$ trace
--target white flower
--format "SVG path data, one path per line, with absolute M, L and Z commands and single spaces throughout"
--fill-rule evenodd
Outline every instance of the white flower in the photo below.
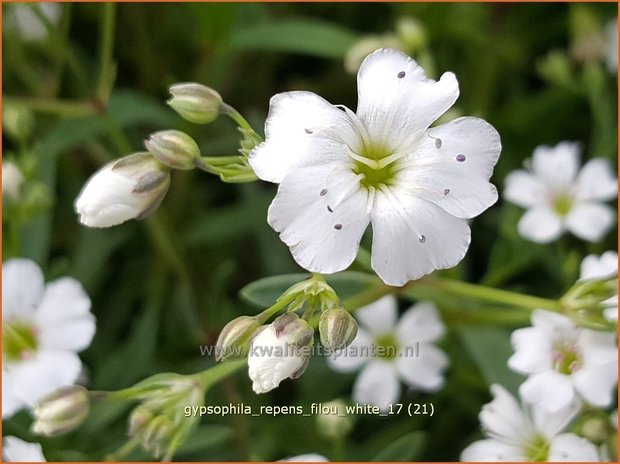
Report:
M 360 325 L 357 337 L 349 347 L 341 351 L 336 351 L 328 359 L 329 364 L 336 370 L 343 372 L 351 372 L 364 366 L 353 387 L 353 399 L 359 403 L 377 405 L 383 410 L 387 409 L 389 404 L 397 402 L 401 392 L 400 379 L 409 386 L 425 392 L 434 392 L 441 388 L 444 382 L 443 373 L 449 362 L 445 354 L 433 344 L 444 334 L 444 327 L 433 304 L 424 302 L 416 304 L 407 310 L 397 323 L 397 302 L 394 296 L 388 295 L 356 311 L 355 315 Z
M 304 371 L 308 363 L 314 331 L 308 324 L 293 313 L 288 313 L 276 319 L 273 323 L 258 329 L 252 340 L 248 357 L 249 376 L 253 381 L 253 390 L 257 393 L 264 393 L 278 387 L 281 381 L 287 378 L 298 378 Z
M 518 170 L 511 173 L 506 177 L 504 195 L 505 199 L 527 210 L 518 223 L 518 231 L 524 238 L 539 243 L 548 243 L 558 238 L 567 230 L 579 238 L 589 241 L 600 241 L 614 223 L 615 214 L 613 210 L 601 202 L 614 199 L 617 194 L 617 180 L 608 162 L 600 157 L 588 161 L 579 172 L 579 147 L 577 143 L 563 142 L 554 147 L 540 146 L 535 149 L 531 162 L 531 168 L 527 170 Z
M 2 161 L 2 195 L 14 201 L 19 199 L 24 178 L 19 168 L 12 161 Z
M 11 9 L 7 9 L 7 14 L 5 26 L 7 30 L 15 30 L 24 41 L 40 41 L 48 38 L 48 29 L 46 25 L 33 10 L 33 8 L 38 9 L 45 19 L 52 25 L 58 25 L 60 21 L 62 12 L 62 5 L 57 2 L 41 2 L 37 3 L 28 3 L 11 5 Z
M 25 406 L 31 407 L 43 397 L 61 387 L 71 385 L 78 379 L 82 365 L 77 353 L 89 346 L 95 331 L 95 322 L 90 310 L 90 301 L 79 283 L 73 278 L 60 278 L 45 286 L 42 272 L 34 262 L 24 259 L 14 259 L 3 263 L 2 274 L 3 341 L 2 402 L 3 419 L 9 417 Z
M 158 208 L 166 194 L 170 184 L 170 170 L 162 165 L 149 154 L 138 153 L 113 162 L 106 165 L 92 176 L 82 190 L 76 201 L 75 206 L 80 222 L 90 227 L 108 227 L 120 224 L 131 219 L 141 219 L 146 217 Z
M 13 436 L 5 436 L 3 439 L 2 453 L 4 462 L 47 462 L 43 454 L 41 445 L 37 443 L 30 443 Z
M 279 183 L 278 192 L 269 209 L 267 220 L 289 247 L 297 263 L 310 271 L 330 274 L 343 270 L 351 264 L 358 251 L 360 239 L 371 222 L 373 233 L 372 266 L 383 281 L 391 285 L 400 285 L 436 270 L 454 267 L 464 256 L 470 243 L 470 230 L 466 220 L 479 214 L 497 200 L 497 190 L 488 181 L 501 149 L 499 136 L 492 126 L 478 118 L 460 118 L 429 130 L 429 125 L 448 109 L 458 97 L 458 83 L 453 73 L 445 73 L 438 82 L 427 78 L 423 69 L 403 53 L 390 49 L 380 49 L 365 59 L 358 72 L 358 106 L 356 114 L 344 107 L 332 105 L 311 92 L 287 92 L 273 96 L 265 128 L 267 138 L 250 153 L 250 164 L 260 179 Z
M 468 462 L 490 461 L 495 462 L 522 462 L 599 461 L 597 448 L 587 440 L 572 433 L 562 433 L 575 417 L 580 409 L 578 402 L 574 401 L 555 413 L 551 414 L 542 409 L 524 404 L 523 408 L 502 386 L 495 384 L 490 387 L 494 399 L 482 408 L 479 417 L 484 433 L 489 438 L 472 443 L 462 452 L 461 460 Z
M 563 315 L 543 310 L 535 310 L 531 315 L 532 327 L 514 330 L 511 339 L 515 352 L 508 361 L 509 367 L 515 371 L 528 376 L 527 380 L 522 384 L 519 391 L 523 399 L 537 407 L 552 411 L 556 411 L 566 406 L 579 395 L 587 402 L 597 407 L 609 406 L 613 399 L 612 393 L 617 380 L 617 346 L 615 333 L 591 330 L 575 326 L 572 321 Z
M 330 462 L 327 458 L 319 454 L 313 453 L 299 455 L 278 461 L 279 462 Z
M 589 255 L 584 258 L 581 264 L 580 275 L 580 279 L 585 280 L 608 278 L 618 274 L 618 255 L 616 251 L 608 251 L 599 256 L 593 255 Z M 608 321 L 618 321 L 618 294 L 605 301 L 609 307 L 604 310 L 604 316 Z

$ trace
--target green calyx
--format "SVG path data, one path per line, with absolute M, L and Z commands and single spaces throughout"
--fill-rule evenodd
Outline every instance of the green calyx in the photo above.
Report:
M 19 321 L 3 322 L 3 337 L 2 344 L 3 354 L 6 360 L 15 361 L 21 360 L 30 353 L 35 352 L 38 345 L 34 327 L 27 323 Z
M 389 360 L 396 358 L 400 348 L 399 343 L 397 339 L 394 334 L 390 333 L 378 336 L 374 341 L 376 347 L 377 353 L 376 351 L 377 356 L 384 359 Z

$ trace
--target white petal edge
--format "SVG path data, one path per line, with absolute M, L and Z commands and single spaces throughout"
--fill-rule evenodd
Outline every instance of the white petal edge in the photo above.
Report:
M 543 244 L 552 242 L 561 236 L 564 228 L 560 217 L 548 207 L 544 206 L 536 206 L 526 211 L 519 221 L 517 226 L 519 234 L 524 238 L 534 242 Z
M 557 436 L 551 441 L 550 445 L 549 454 L 547 460 L 550 462 L 596 462 L 600 460 L 596 446 L 584 438 L 571 433 L 566 433 Z
M 6 319 L 13 317 L 31 316 L 38 306 L 40 300 L 44 290 L 44 279 L 43 274 L 39 266 L 33 261 L 26 259 L 19 258 L 7 260 L 3 263 L 2 272 L 2 304 L 3 318 Z
M 576 236 L 586 241 L 595 242 L 601 241 L 613 225 L 615 221 L 615 213 L 609 206 L 598 203 L 590 202 L 584 202 L 575 204 L 566 218 L 566 224 L 568 229 Z
M 353 398 L 357 403 L 364 404 L 369 404 L 377 406 L 383 411 L 387 410 L 390 404 L 396 403 L 400 395 L 401 389 L 396 370 L 394 365 L 388 362 L 378 360 L 374 360 L 365 366 L 355 381 L 353 389 Z
M 355 311 L 355 317 L 360 323 L 370 334 L 377 335 L 381 335 L 393 332 L 396 327 L 397 317 L 398 312 L 397 299 L 392 295 L 386 295 L 378 300 Z

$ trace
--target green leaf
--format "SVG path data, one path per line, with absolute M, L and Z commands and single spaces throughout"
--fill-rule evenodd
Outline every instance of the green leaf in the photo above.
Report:
M 507 365 L 507 361 L 513 352 L 510 342 L 510 334 L 506 331 L 492 327 L 461 327 L 457 329 L 467 351 L 474 360 L 487 384 L 500 383 L 512 393 L 516 395 L 519 384 L 524 380 L 521 376 L 511 371 Z
M 233 434 L 231 426 L 215 424 L 197 426 L 189 435 L 186 441 L 178 449 L 177 454 L 187 454 L 200 453 L 204 454 L 213 448 L 221 446 L 229 442 Z
M 386 462 L 404 462 L 413 461 L 414 459 L 420 452 L 424 443 L 424 432 L 417 431 L 405 435 L 392 442 L 379 452 L 371 461 L 377 462 L 379 461 Z
M 337 25 L 322 21 L 303 19 L 305 20 L 287 20 L 260 24 L 254 27 L 242 29 L 234 33 L 231 40 L 232 48 L 238 50 L 253 50 L 279 52 L 287 52 L 303 54 L 324 58 L 333 58 L 338 59 L 343 58 L 348 50 L 357 40 L 356 35 L 350 31 Z

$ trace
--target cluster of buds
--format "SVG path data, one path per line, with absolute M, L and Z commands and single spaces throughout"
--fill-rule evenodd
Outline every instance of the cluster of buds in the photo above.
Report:
M 613 318 L 608 317 L 610 312 L 617 313 L 618 302 L 617 298 L 618 292 L 618 285 L 617 276 L 613 275 L 606 278 L 596 279 L 583 279 L 576 282 L 559 301 L 560 306 L 564 314 L 571 318 L 575 324 L 587 328 L 597 330 L 615 330 L 616 325 L 613 321 Z

